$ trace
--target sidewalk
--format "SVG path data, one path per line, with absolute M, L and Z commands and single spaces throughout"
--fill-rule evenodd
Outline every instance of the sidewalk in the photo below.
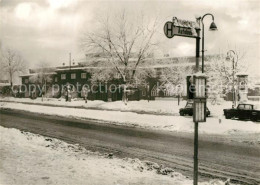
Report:
M 152 101 L 148 102 L 147 100 L 135 101 L 129 101 L 126 106 L 122 101 L 110 102 L 106 102 L 98 100 L 92 101 L 89 100 L 87 104 L 84 100 L 72 100 L 71 102 L 67 102 L 63 99 L 47 98 L 42 101 L 40 97 L 34 100 L 27 98 L 17 98 L 9 97 L 7 98 L 0 98 L 0 102 L 6 102 L 21 103 L 31 105 L 53 106 L 54 107 L 65 107 L 81 109 L 100 110 L 120 111 L 123 112 L 132 112 L 140 114 L 144 114 L 161 115 L 175 116 L 179 115 L 179 109 L 185 106 L 186 101 L 181 101 L 179 106 L 177 105 L 177 101 L 166 101 L 162 100 L 156 101 Z
M 81 99 L 74 99 L 70 102 L 66 102 L 65 99 L 45 98 L 43 102 L 40 97 L 34 100 L 27 98 L 19 98 L 8 97 L 4 98 L 0 98 L 0 102 L 6 102 L 21 103 L 31 105 L 53 106 L 54 107 L 65 107 L 81 109 L 98 110 L 120 111 L 123 112 L 131 112 L 141 114 L 145 114 L 173 116 L 179 116 L 179 109 L 185 107 L 186 101 L 181 101 L 179 106 L 177 100 L 171 99 L 162 99 L 150 101 L 145 100 L 135 101 L 129 101 L 127 105 L 126 105 L 121 101 L 110 102 L 106 102 L 98 100 L 92 101 L 88 101 L 88 103 Z M 209 103 L 207 103 L 207 107 L 208 107 L 211 113 L 210 117 L 217 117 L 215 118 L 223 117 L 223 108 L 231 108 L 233 102 L 228 102 L 224 101 L 219 105 L 212 105 Z

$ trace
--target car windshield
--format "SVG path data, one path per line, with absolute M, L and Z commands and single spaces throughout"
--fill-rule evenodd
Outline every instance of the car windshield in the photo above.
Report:
M 260 110 L 260 104 L 256 104 L 255 106 L 254 104 L 254 109 L 256 110 Z
M 242 104 L 238 106 L 238 109 L 248 110 L 252 110 L 253 108 L 253 106 L 249 104 Z
M 192 108 L 193 106 L 193 104 L 192 103 L 188 103 L 186 106 L 186 108 Z

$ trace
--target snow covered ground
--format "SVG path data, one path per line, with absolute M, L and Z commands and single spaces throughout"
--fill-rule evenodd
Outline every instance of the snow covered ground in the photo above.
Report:
M 76 144 L 74 145 L 66 143 L 60 140 L 55 139 L 20 131 L 16 129 L 9 129 L 0 126 L 0 185 L 13 185 L 60 184 L 84 184 L 89 185 L 114 184 L 118 185 L 129 184 L 144 184 L 155 185 L 160 184 L 164 185 L 168 184 L 175 185 L 187 185 L 192 184 L 192 180 L 190 180 L 181 174 L 148 161 L 141 161 L 137 159 L 121 159 L 100 154 L 96 152 L 91 152 L 84 148 Z M 210 180 L 212 181 L 199 183 L 202 185 L 224 185 L 224 182 L 217 180 Z
M 98 100 L 92 101 L 89 100 L 87 104 L 83 99 L 75 99 L 70 102 L 66 102 L 65 99 L 59 98 L 61 99 L 53 98 L 44 98 L 44 102 L 39 98 L 33 100 L 29 98 L 2 97 L 0 100 L 5 101 L 25 103 L 36 104 L 54 105 L 59 106 L 73 107 L 92 108 L 97 108 L 101 109 L 114 110 L 144 112 L 158 113 L 167 114 L 179 114 L 179 109 L 185 106 L 186 102 L 185 100 L 181 101 L 179 106 L 176 98 L 171 99 L 167 99 L 159 98 L 158 100 L 152 101 L 143 100 L 137 101 L 129 101 L 126 106 L 122 101 L 106 102 Z M 212 105 L 209 99 L 207 105 L 210 110 L 213 114 L 213 116 L 223 115 L 223 108 L 231 108 L 232 102 L 223 101 L 219 101 L 217 105 Z M 249 103 L 259 104 L 260 102 L 251 102 Z
M 81 119 L 87 118 L 89 119 L 102 120 L 109 124 L 114 124 L 139 127 L 149 129 L 164 130 L 168 131 L 185 132 L 194 133 L 194 124 L 191 117 L 171 116 L 162 115 L 158 115 L 140 114 L 132 112 L 111 111 L 105 110 L 99 110 L 79 109 L 63 107 L 44 106 L 38 105 L 32 105 L 17 103 L 4 102 L 0 102 L 0 108 L 14 109 L 19 110 L 24 110 L 43 114 L 70 117 Z M 215 116 L 207 118 L 207 122 L 199 124 L 199 132 L 209 134 L 239 134 L 244 133 L 248 134 L 253 133 L 260 133 L 260 126 L 258 123 L 247 121 L 228 120 L 221 116 Z
M 121 101 L 110 102 L 106 102 L 98 100 L 92 101 L 88 101 L 88 103 L 81 99 L 75 99 L 70 102 L 66 102 L 64 99 L 48 98 L 44 98 L 43 102 L 40 97 L 34 100 L 27 98 L 20 98 L 7 97 L 3 98 L 0 98 L 0 101 L 20 102 L 21 103 L 40 104 L 60 106 L 71 107 L 88 108 L 92 108 L 104 110 L 130 111 L 135 112 L 151 113 L 158 114 L 166 114 L 179 115 L 179 109 L 185 106 L 186 101 L 181 101 L 179 106 L 176 99 L 163 99 L 163 98 L 153 101 L 148 102 L 147 100 L 133 101 L 129 101 L 127 105 L 126 105 Z M 219 117 L 223 116 L 223 108 L 232 108 L 232 102 L 223 101 L 219 101 L 218 104 L 212 105 L 209 99 L 207 106 L 210 110 L 213 117 Z M 249 103 L 259 104 L 259 102 L 251 102 Z
M 85 101 L 81 99 L 75 99 L 70 102 L 66 102 L 64 99 L 48 98 L 44 99 L 44 101 L 41 101 L 41 98 L 36 98 L 38 99 L 33 100 L 29 98 L 19 98 L 8 97 L 4 98 L 0 98 L 0 100 L 16 102 L 36 104 L 41 104 L 54 105 L 72 107 L 94 108 L 99 109 L 100 109 L 127 111 L 149 112 L 152 113 L 173 114 L 178 114 L 179 112 L 179 108 L 185 106 L 186 101 L 182 101 L 180 106 L 178 106 L 176 100 L 175 102 L 171 101 L 162 101 L 164 100 L 156 101 L 152 101 L 148 102 L 147 100 L 135 101 L 129 101 L 127 105 L 126 105 L 121 101 L 110 102 L 106 102 L 98 100 L 92 101 L 88 101 L 88 103 L 85 103 Z

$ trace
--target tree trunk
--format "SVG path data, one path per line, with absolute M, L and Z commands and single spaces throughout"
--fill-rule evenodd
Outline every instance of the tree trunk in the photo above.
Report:
M 10 73 L 10 83 L 11 89 L 13 86 L 13 84 L 12 73 Z
M 125 79 L 124 77 L 123 88 L 123 92 L 122 101 L 123 101 L 126 106 L 127 104 L 127 93 L 126 92 L 127 88 L 125 80 Z

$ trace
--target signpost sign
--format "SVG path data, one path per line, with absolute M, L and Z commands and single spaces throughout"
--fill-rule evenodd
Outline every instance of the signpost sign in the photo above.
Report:
M 194 103 L 193 104 L 194 108 L 193 109 L 194 113 L 193 114 L 193 121 L 196 122 L 205 122 L 206 120 L 206 99 L 194 99 Z
M 179 20 L 175 17 L 174 17 L 172 22 L 170 21 L 166 22 L 164 26 L 164 32 L 167 38 L 174 38 L 172 37 L 177 36 L 190 37 L 195 38 L 199 37 L 198 31 L 197 30 L 199 29 L 196 23 L 191 21 L 181 20 Z
M 199 87 L 204 84 L 205 80 L 206 82 L 205 78 L 197 78 L 196 76 L 194 80 L 193 77 L 189 76 L 188 78 L 187 76 L 187 97 L 193 99 L 194 99 L 193 110 L 193 120 L 195 124 L 194 129 L 195 127 L 194 134 L 194 185 L 197 185 L 198 181 L 198 122 L 205 122 L 206 120 L 206 104 L 205 89 Z M 181 20 L 174 16 L 172 21 L 170 21 L 166 22 L 164 26 L 164 32 L 167 38 L 173 38 L 174 36 L 178 36 L 194 38 L 196 39 L 196 66 L 197 72 L 199 68 L 200 42 L 200 19 L 196 19 L 198 20 L 196 22 L 184 20 Z M 191 92 L 191 91 L 190 87 L 194 88 L 194 86 L 197 93 Z

